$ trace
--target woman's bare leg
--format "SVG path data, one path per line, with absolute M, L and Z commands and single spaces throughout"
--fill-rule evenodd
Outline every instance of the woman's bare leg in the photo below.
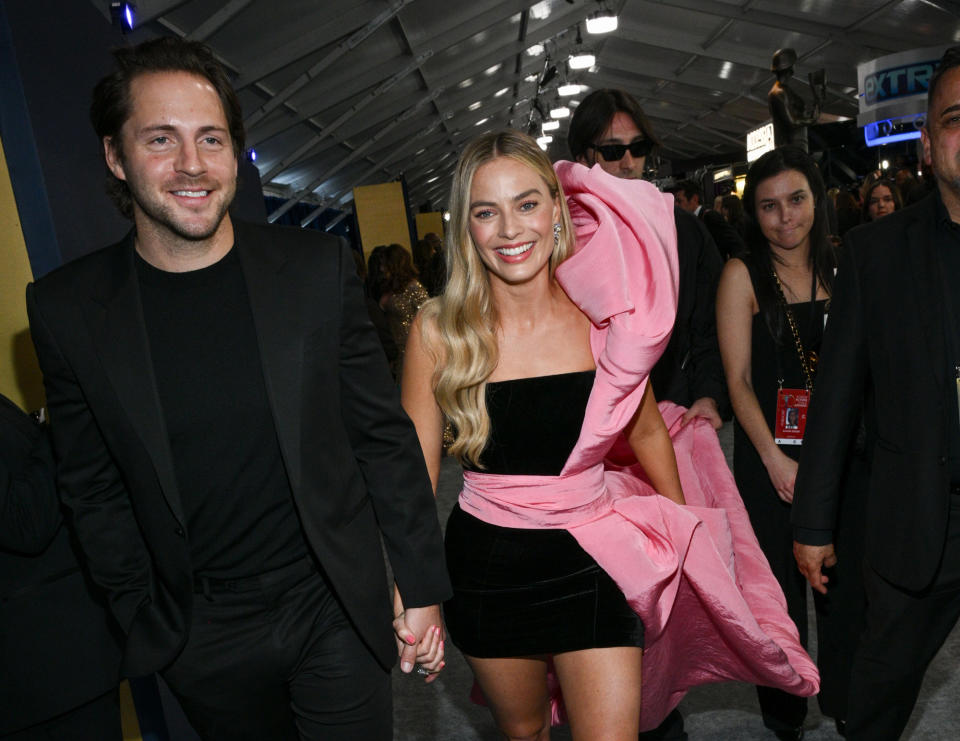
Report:
M 554 663 L 560 683 L 573 737 L 577 741 L 600 739 L 607 741 L 636 741 L 639 732 L 641 688 L 642 649 L 631 647 L 590 649 L 554 655 Z
M 466 656 L 466 658 L 485 697 L 500 731 L 509 741 L 549 741 L 550 729 L 550 708 L 546 677 L 547 662 L 545 657 L 526 657 L 489 659 Z

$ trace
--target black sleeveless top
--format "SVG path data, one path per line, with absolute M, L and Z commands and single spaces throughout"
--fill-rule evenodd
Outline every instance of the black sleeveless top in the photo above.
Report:
M 781 378 L 783 388 L 802 389 L 806 386 L 798 352 L 783 308 L 777 313 L 781 326 L 781 342 L 774 339 L 761 311 L 754 315 L 752 322 L 751 343 L 751 377 L 753 388 L 769 429 L 774 430 L 778 387 Z M 804 351 L 812 350 L 819 353 L 823 335 L 826 300 L 821 299 L 790 304 Z M 737 423 L 735 429 L 735 450 L 753 446 L 745 432 Z M 758 275 L 753 266 L 747 263 L 755 295 L 759 280 L 773 280 L 770 276 Z M 795 459 L 799 457 L 801 446 L 795 445 L 779 446 L 783 452 Z
M 642 622 L 630 607 L 619 588 L 566 530 L 507 528 L 486 523 L 462 511 L 457 504 L 451 513 L 446 530 L 446 557 L 455 596 L 444 605 L 446 623 L 452 640 L 466 655 L 478 657 L 526 656 L 613 646 L 643 647 L 644 630 Z M 577 441 L 595 374 L 593 370 L 488 383 L 486 389 L 487 408 L 491 421 L 491 433 L 481 457 L 485 473 L 523 475 L 558 475 Z
M 595 371 L 589 370 L 553 375 L 491 382 L 486 385 L 487 410 L 491 421 L 491 432 L 480 458 L 485 473 L 522 475 L 559 475 L 579 436 L 589 395 L 593 385 Z M 465 465 L 466 470 L 482 470 Z

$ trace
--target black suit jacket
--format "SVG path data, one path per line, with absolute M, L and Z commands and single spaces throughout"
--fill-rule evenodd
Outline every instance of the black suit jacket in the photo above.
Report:
M 82 572 L 67 529 L 63 524 L 55 485 L 53 459 L 46 431 L 4 397 L 0 395 L 0 736 L 40 723 L 75 708 L 112 689 L 119 680 L 120 646 L 105 604 L 94 595 Z
M 844 464 L 864 394 L 868 452 L 872 464 L 866 521 L 865 555 L 870 565 L 886 579 L 906 589 L 921 589 L 931 582 L 943 551 L 950 499 L 949 484 L 947 409 L 948 378 L 940 263 L 933 240 L 938 203 L 933 197 L 847 233 L 835 284 L 795 488 L 792 521 L 799 528 L 824 531 L 834 529 Z
M 726 221 L 722 215 L 716 211 L 703 208 L 699 215 L 700 220 L 704 223 L 711 235 L 721 255 L 724 260 L 737 256 L 746 250 L 746 245 L 744 240 L 734 227 Z
M 717 285 L 723 262 L 710 235 L 702 223 L 693 215 L 676 207 L 674 212 L 678 243 L 679 286 L 677 315 L 668 345 L 652 371 L 651 380 L 657 400 L 667 400 L 688 407 L 699 398 L 708 397 L 716 401 L 721 416 L 726 418 L 729 413 L 729 399 L 717 339 L 715 306 Z
M 351 620 L 378 660 L 387 667 L 396 660 L 380 532 L 406 605 L 419 606 L 440 602 L 450 593 L 432 491 L 414 428 L 402 409 L 364 303 L 352 258 L 341 241 L 314 231 L 235 223 L 236 246 L 247 285 L 268 396 L 286 470 L 305 535 Z M 132 236 L 65 266 L 27 288 L 32 333 L 45 380 L 64 501 L 71 512 L 94 579 L 107 590 L 113 610 L 127 636 L 123 667 L 126 675 L 148 674 L 169 665 L 185 644 L 194 594 L 186 527 L 150 356 L 135 271 Z

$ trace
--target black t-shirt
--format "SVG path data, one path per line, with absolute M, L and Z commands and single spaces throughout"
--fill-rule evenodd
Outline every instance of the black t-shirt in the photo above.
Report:
M 231 250 L 221 261 L 202 269 L 183 273 L 159 271 L 137 255 L 136 262 L 143 309 L 156 381 L 172 454 L 178 488 L 187 521 L 187 535 L 194 572 L 214 578 L 239 578 L 279 568 L 307 555 L 307 549 L 293 501 L 266 392 L 256 332 L 243 273 L 236 250 Z

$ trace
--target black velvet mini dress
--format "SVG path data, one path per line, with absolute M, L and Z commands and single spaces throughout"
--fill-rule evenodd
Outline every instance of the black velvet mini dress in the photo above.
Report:
M 564 529 L 511 529 L 486 523 L 464 512 L 456 505 L 448 521 L 445 538 L 447 563 L 455 595 L 444 605 L 447 629 L 455 645 L 468 656 L 487 658 L 551 654 L 600 647 L 643 647 L 644 626 L 614 582 Z M 481 457 L 484 473 L 522 475 L 559 475 L 578 438 L 595 372 L 589 371 L 488 383 L 485 391 L 492 432 Z

